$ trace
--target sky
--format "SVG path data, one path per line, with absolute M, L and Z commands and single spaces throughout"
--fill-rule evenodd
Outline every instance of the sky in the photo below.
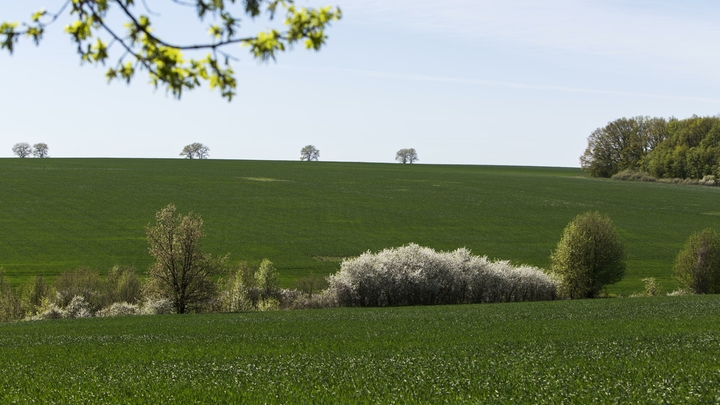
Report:
M 132 84 L 106 83 L 103 67 L 81 66 L 73 45 L 62 29 L 68 20 L 66 16 L 50 27 L 40 47 L 22 40 L 13 55 L 0 52 L 0 157 L 11 157 L 15 142 L 48 143 L 51 157 L 108 157 L 177 158 L 184 145 L 197 141 L 209 146 L 211 159 L 298 160 L 302 146 L 316 145 L 322 161 L 393 162 L 397 149 L 415 147 L 421 163 L 577 167 L 591 131 L 619 118 L 643 115 L 682 118 L 720 114 L 720 1 L 707 0 L 337 0 L 296 0 L 300 6 L 339 5 L 345 16 L 327 31 L 328 43 L 319 53 L 298 49 L 279 55 L 276 62 L 258 63 L 242 47 L 231 48 L 238 80 L 237 97 L 230 103 L 206 86 L 184 94 L 180 101 L 148 84 L 146 73 L 139 73 Z M 147 0 L 158 35 L 178 41 L 203 42 L 209 21 L 201 23 L 168 0 Z M 58 0 L 0 1 L 0 21 L 23 21 L 42 6 L 53 12 L 63 3 Z M 270 25 L 265 19 L 243 26 L 252 34 Z M 146 13 L 140 1 L 137 10 Z

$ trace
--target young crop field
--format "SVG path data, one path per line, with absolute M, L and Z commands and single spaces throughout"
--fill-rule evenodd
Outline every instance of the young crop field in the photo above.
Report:
M 343 257 L 414 243 L 442 250 L 468 247 L 474 254 L 545 267 L 564 227 L 578 214 L 594 209 L 611 216 L 626 246 L 628 267 L 625 279 L 607 290 L 611 293 L 628 294 L 642 290 L 641 278 L 656 277 L 666 291 L 676 287 L 671 275 L 674 258 L 689 234 L 711 226 L 720 229 L 720 188 L 617 181 L 585 178 L 578 169 L 549 168 L 306 162 L 126 159 L 0 159 L 0 265 L 15 284 L 37 274 L 49 276 L 83 267 L 105 272 L 114 265 L 131 266 L 144 273 L 150 263 L 144 227 L 154 220 L 155 212 L 173 202 L 181 213 L 192 211 L 203 217 L 206 233 L 205 250 L 216 255 L 231 254 L 230 262 L 245 260 L 257 264 L 265 257 L 272 261 L 281 274 L 283 285 L 291 287 L 297 278 L 312 274 L 325 275 L 337 270 Z
M 330 403 L 522 403 L 545 404 L 572 403 L 718 403 L 720 399 L 720 302 L 719 296 L 685 296 L 677 297 L 631 298 L 526 303 L 361 309 L 355 308 L 260 313 L 98 318 L 0 324 L 0 403 Z

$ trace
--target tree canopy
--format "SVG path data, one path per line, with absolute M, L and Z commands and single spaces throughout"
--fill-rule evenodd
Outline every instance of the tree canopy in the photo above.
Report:
M 409 163 L 411 164 L 418 160 L 418 156 L 416 150 L 413 148 L 403 148 L 396 152 L 395 160 L 403 164 Z
M 720 178 L 720 117 L 703 117 L 693 116 L 684 120 L 645 117 L 623 118 L 608 123 L 605 127 L 596 129 L 588 139 L 588 147 L 580 159 L 582 168 L 594 177 L 609 177 L 624 170 L 644 171 L 658 178 L 684 178 L 701 179 L 709 174 Z
M 319 159 L 320 151 L 313 145 L 307 145 L 301 149 L 301 155 L 300 160 L 303 161 L 316 161 Z
M 171 0 L 178 9 L 191 10 L 203 24 L 206 18 L 213 19 L 208 26 L 208 39 L 197 43 L 176 43 L 166 38 L 164 34 L 154 30 L 150 16 L 157 16 L 144 0 L 138 5 L 135 0 L 66 0 L 56 12 L 50 12 L 43 8 L 32 14 L 29 22 L 0 22 L 0 49 L 6 49 L 12 54 L 19 39 L 25 37 L 40 45 L 48 27 L 64 14 L 69 14 L 74 20 L 63 28 L 77 46 L 77 52 L 82 63 L 104 65 L 110 61 L 111 52 L 117 52 L 105 74 L 108 81 L 123 80 L 129 84 L 139 70 L 147 71 L 152 84 L 156 87 L 163 87 L 175 97 L 180 98 L 185 90 L 192 90 L 206 81 L 211 89 L 218 88 L 222 97 L 230 101 L 235 94 L 236 83 L 235 74 L 230 62 L 237 59 L 228 49 L 232 44 L 246 46 L 253 57 L 261 61 L 275 60 L 277 53 L 285 51 L 298 43 L 303 43 L 306 49 L 319 51 L 328 39 L 324 32 L 331 22 L 341 19 L 342 15 L 340 8 L 331 6 L 315 8 L 295 6 L 295 0 Z M 283 30 L 272 28 L 249 36 L 240 30 L 241 17 L 254 20 L 264 13 L 271 21 L 279 14 L 284 15 Z M 208 51 L 204 56 L 187 58 L 186 52 L 195 55 L 199 51 Z M 118 17 L 126 22 L 122 27 L 115 24 Z

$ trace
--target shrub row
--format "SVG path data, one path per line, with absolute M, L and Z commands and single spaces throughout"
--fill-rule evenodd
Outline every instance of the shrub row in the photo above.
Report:
M 343 261 L 339 272 L 329 277 L 330 293 L 336 297 L 339 304 L 345 306 L 384 306 L 452 304 L 551 300 L 557 297 L 558 281 L 535 267 L 523 266 L 516 267 L 505 261 L 490 261 L 485 257 L 473 256 L 469 250 L 463 248 L 450 252 L 437 252 L 433 249 L 411 244 L 400 248 L 387 249 L 375 254 L 368 252 L 356 258 Z
M 611 179 L 622 180 L 635 181 L 656 182 L 670 184 L 696 185 L 709 186 L 719 186 L 720 184 L 713 175 L 705 175 L 702 179 L 682 178 L 657 178 L 646 172 L 630 170 L 624 170 L 613 175 Z

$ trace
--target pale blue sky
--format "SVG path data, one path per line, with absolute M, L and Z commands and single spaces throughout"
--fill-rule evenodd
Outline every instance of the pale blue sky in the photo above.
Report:
M 709 0 L 666 1 L 616 0 L 335 0 L 298 0 L 299 5 L 340 5 L 346 16 L 329 30 L 328 46 L 318 54 L 299 49 L 279 56 L 277 63 L 257 64 L 244 49 L 237 48 L 238 97 L 230 104 L 205 87 L 187 94 L 179 101 L 145 84 L 148 78 L 141 73 L 130 87 L 120 83 L 106 85 L 103 68 L 80 66 L 72 44 L 61 30 L 67 19 L 50 28 L 40 48 L 23 41 L 13 57 L 0 53 L 0 156 L 10 156 L 14 142 L 47 143 L 53 157 L 177 157 L 184 144 L 201 142 L 209 146 L 211 158 L 297 160 L 302 146 L 313 143 L 321 152 L 321 161 L 392 162 L 398 148 L 415 147 L 422 163 L 563 166 L 576 166 L 591 131 L 619 117 L 640 115 L 685 117 L 720 114 L 720 2 Z M 203 37 L 207 23 L 188 31 L 191 20 L 175 20 L 169 0 L 147 0 L 150 7 L 164 15 L 156 18 L 159 33 L 176 38 L 188 37 L 194 32 Z M 0 1 L 0 20 L 23 20 L 42 5 L 52 10 L 62 3 L 58 0 Z

